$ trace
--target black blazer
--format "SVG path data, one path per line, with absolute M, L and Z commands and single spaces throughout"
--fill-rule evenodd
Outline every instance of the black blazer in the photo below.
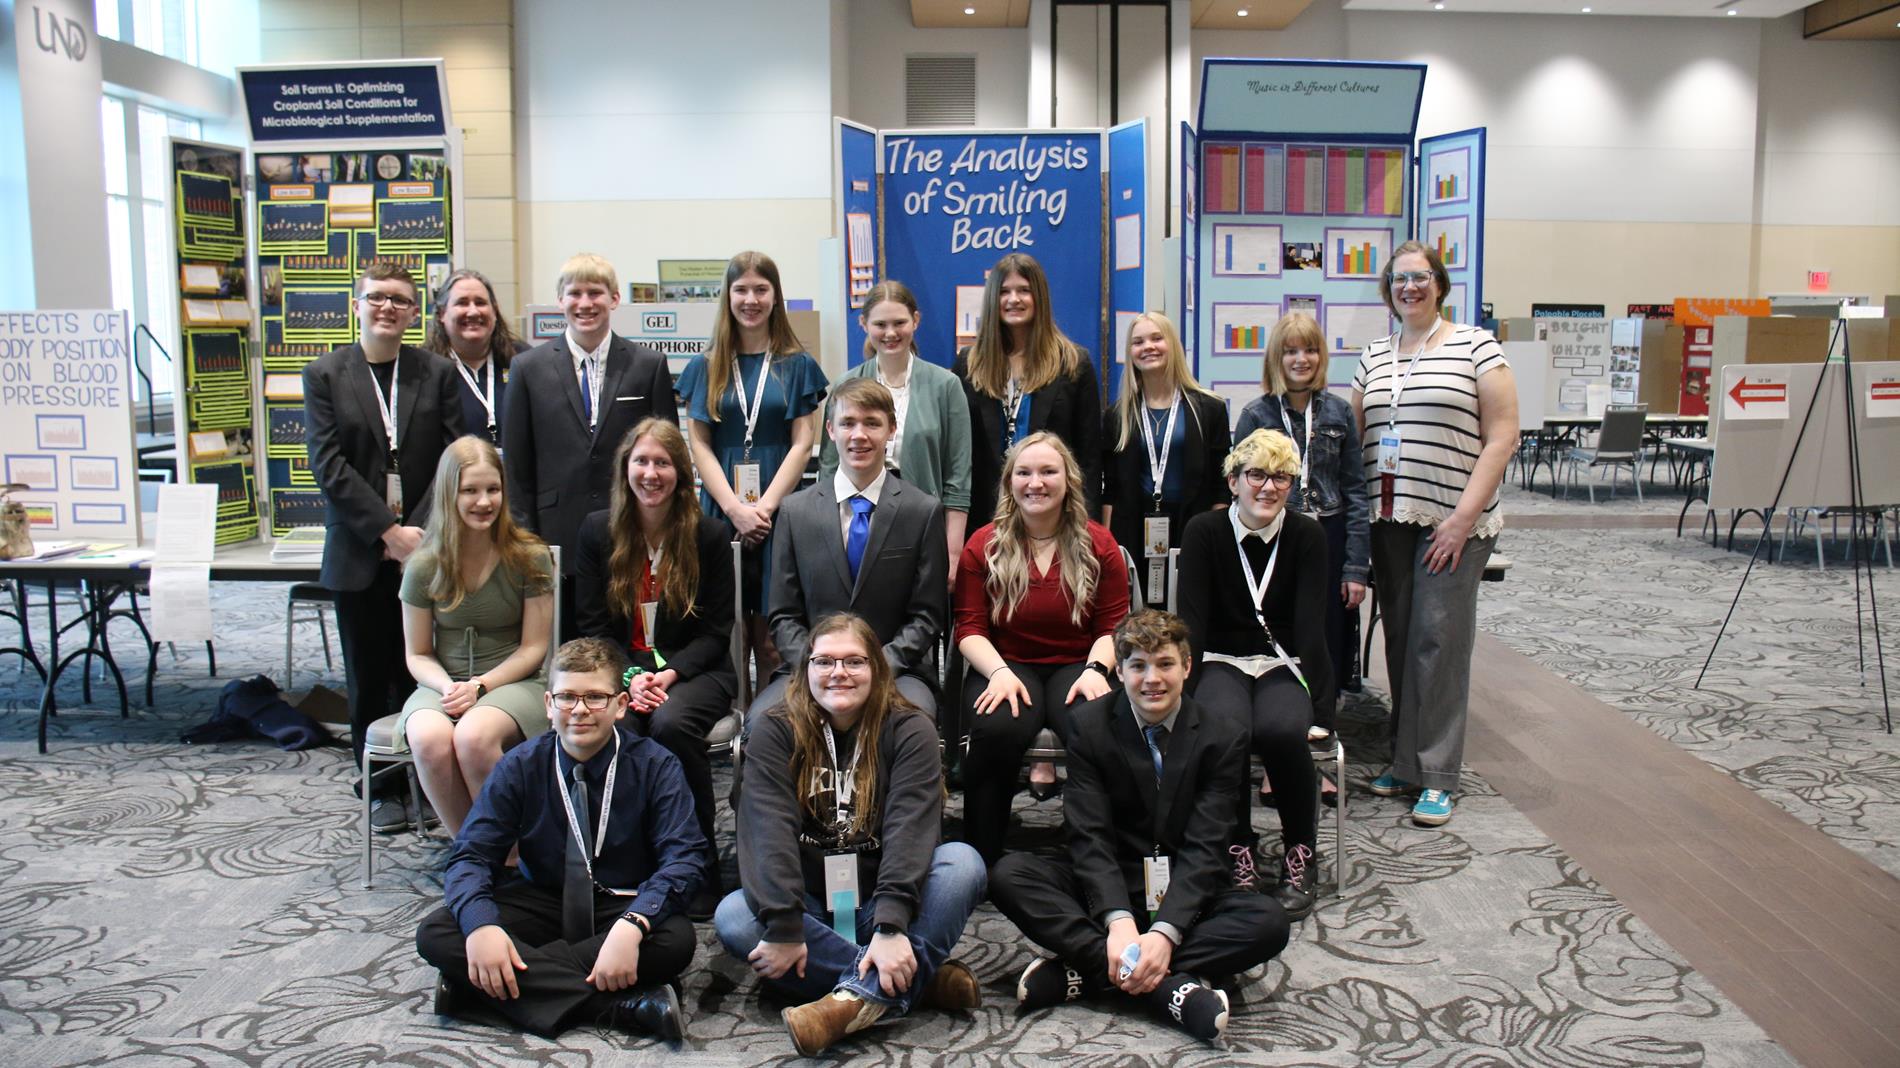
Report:
M 1185 390 L 1181 420 L 1185 426 L 1183 480 L 1184 500 L 1167 512 L 1171 517 L 1171 545 L 1180 546 L 1187 520 L 1232 499 L 1220 469 L 1231 447 L 1228 415 L 1224 398 Z M 1110 528 L 1117 542 L 1127 549 L 1138 563 L 1144 559 L 1143 518 L 1152 507 L 1152 498 L 1143 491 L 1144 480 L 1148 473 L 1146 447 L 1136 427 L 1125 449 L 1115 451 L 1120 432 L 1113 405 L 1103 411 L 1103 504 L 1112 508 Z
M 573 356 L 563 334 L 519 356 L 511 363 L 503 441 L 511 506 L 519 520 L 550 544 L 573 547 L 583 520 L 594 511 L 609 507 L 612 481 L 624 475 L 611 470 L 613 456 L 626 433 L 646 416 L 657 416 L 677 423 L 677 405 L 665 357 L 648 346 L 636 345 L 616 335 L 611 340 L 602 381 L 599 426 L 592 430 L 584 419 Z M 578 566 L 579 552 L 564 552 L 563 573 L 573 574 Z
M 375 381 L 361 345 L 352 342 L 306 364 L 303 373 L 309 466 L 326 499 L 326 542 L 319 580 L 327 589 L 355 592 L 369 587 L 385 554 L 380 535 L 394 524 L 421 526 L 427 524 L 434 473 L 444 448 L 463 433 L 458 376 L 447 360 L 417 347 L 402 345 L 396 371 L 398 467 L 402 475 L 403 515 L 393 515 L 385 500 L 387 442 Z
M 1068 776 L 1062 799 L 1073 867 L 1095 914 L 1140 905 L 1144 887 L 1142 861 L 1156 850 L 1171 858 L 1169 887 L 1156 918 L 1187 932 L 1216 894 L 1232 885 L 1227 849 L 1236 841 L 1235 797 L 1240 795 L 1246 771 L 1248 737 L 1241 717 L 1214 715 L 1185 695 L 1167 746 L 1162 781 L 1156 785 L 1151 755 L 1124 690 L 1117 686 L 1112 693 L 1072 708 L 1067 750 Z
M 1061 437 L 1078 459 L 1089 515 L 1097 515 L 1101 492 L 1101 397 L 1093 357 L 1084 349 L 1076 374 L 1070 378 L 1058 378 L 1029 395 L 1029 431 L 1049 430 Z M 970 413 L 972 432 L 971 499 L 968 524 L 972 531 L 994 520 L 1004 454 L 1002 437 L 1006 422 L 1002 401 L 979 392 L 969 380 L 967 347 L 958 353 L 951 369 L 963 384 Z
M 883 644 L 885 654 L 896 672 L 923 673 L 928 655 L 944 631 L 947 612 L 947 552 L 944 509 L 938 499 L 893 475 L 887 475 L 871 520 L 869 539 L 856 582 L 851 581 L 835 483 L 830 476 L 786 498 L 774 519 L 769 620 L 774 643 L 787 664 L 799 664 L 807 654 L 810 626 L 821 617 L 841 611 L 863 616 Z
M 705 674 L 725 676 L 729 689 L 736 681 L 728 644 L 734 620 L 734 588 L 730 546 L 733 532 L 721 519 L 702 516 L 698 524 L 697 546 L 700 575 L 692 612 L 684 618 L 674 617 L 663 599 L 657 614 L 653 646 L 683 679 Z M 612 552 L 609 510 L 602 509 L 587 516 L 579 529 L 576 556 L 576 623 L 582 636 L 603 638 L 627 650 L 631 634 L 631 620 L 614 609 L 607 598 Z
M 1248 585 L 1228 514 L 1211 512 L 1190 519 L 1181 543 L 1176 610 L 1189 628 L 1194 660 L 1187 687 L 1194 692 L 1202 676 L 1202 656 L 1209 651 L 1235 656 L 1272 655 L 1272 645 L 1254 617 Z M 1330 581 L 1329 550 L 1324 529 L 1316 519 L 1288 508 L 1279 537 L 1281 551 L 1264 595 L 1262 612 L 1271 633 L 1289 655 L 1298 657 L 1319 722 L 1329 722 L 1336 697 L 1336 682 L 1326 641 L 1327 598 L 1339 598 L 1339 587 Z

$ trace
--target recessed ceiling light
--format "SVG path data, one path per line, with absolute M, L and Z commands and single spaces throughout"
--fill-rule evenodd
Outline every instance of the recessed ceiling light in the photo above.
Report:
M 1581 9 L 1581 13 L 1591 13 L 1592 9 L 1586 6 Z
M 964 10 L 964 14 L 969 15 L 973 15 L 977 12 L 974 7 L 966 7 Z
M 1250 11 L 1246 8 L 1241 8 L 1237 10 L 1237 17 L 1247 17 Z
M 1734 16 L 1738 14 L 1738 10 L 1730 8 L 1725 12 L 1729 16 Z
M 1445 3 L 1439 2 L 1433 5 L 1434 10 L 1439 10 L 1441 11 L 1445 9 Z

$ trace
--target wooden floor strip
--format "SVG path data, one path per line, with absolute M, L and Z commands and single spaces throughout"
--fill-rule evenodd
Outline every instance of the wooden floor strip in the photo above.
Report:
M 1720 771 L 1483 633 L 1476 648 L 1466 762 L 1805 1066 L 1900 1065 L 1900 976 L 1900 881 Z

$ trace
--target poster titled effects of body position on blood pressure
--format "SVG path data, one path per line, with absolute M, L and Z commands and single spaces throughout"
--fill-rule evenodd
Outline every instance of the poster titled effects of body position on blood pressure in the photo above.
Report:
M 125 312 L 106 310 L 0 312 L 0 481 L 24 485 L 12 497 L 26 506 L 33 539 L 88 539 L 136 541 L 139 534 L 138 485 L 132 407 L 134 390 L 130 340 Z

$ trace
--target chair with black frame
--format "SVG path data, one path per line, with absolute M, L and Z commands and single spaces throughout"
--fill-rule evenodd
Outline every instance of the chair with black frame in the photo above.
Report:
M 382 717 L 370 723 L 366 733 L 361 772 L 364 785 L 370 784 L 376 765 L 402 765 L 409 791 L 408 804 L 418 816 L 413 826 L 419 840 L 429 837 L 423 813 L 422 795 L 412 752 L 397 729 L 402 716 L 398 713 Z M 371 827 L 372 789 L 361 789 L 362 888 L 370 889 L 373 870 L 372 846 L 375 835 Z M 558 646 L 561 588 L 557 581 L 552 588 L 553 611 L 550 617 L 550 634 L 543 670 L 543 678 L 551 675 Z M 549 545 L 552 574 L 560 575 L 561 546 Z
M 290 585 L 286 598 L 284 643 L 285 647 L 285 679 L 283 685 L 285 692 L 293 689 L 294 670 L 293 651 L 294 629 L 297 623 L 314 622 L 318 624 L 327 671 L 334 667 L 331 649 L 328 619 L 334 615 L 335 593 L 316 582 L 297 582 Z
M 1347 797 L 1344 787 L 1345 780 L 1346 754 L 1339 734 L 1335 731 L 1330 737 L 1330 745 L 1313 743 L 1312 755 L 1314 762 L 1322 767 L 1331 761 L 1334 781 L 1339 787 L 1335 797 L 1335 851 L 1337 855 L 1332 866 L 1332 879 L 1336 897 L 1342 896 L 1346 878 L 1349 872 L 1348 840 L 1346 834 Z M 1168 560 L 1168 595 L 1166 601 L 1167 610 L 1172 614 L 1176 609 L 1177 572 L 1180 552 L 1179 547 L 1170 549 Z M 1324 855 L 1316 851 L 1316 860 L 1323 861 Z M 1250 764 L 1258 760 L 1250 757 Z M 1316 782 L 1315 790 L 1322 787 Z
M 1573 445 L 1566 454 L 1569 476 L 1565 486 L 1565 497 L 1575 484 L 1580 466 L 1594 471 L 1597 467 L 1609 467 L 1611 471 L 1611 494 L 1615 493 L 1615 470 L 1623 468 L 1629 469 L 1639 504 L 1642 500 L 1640 468 L 1647 417 L 1647 404 L 1611 405 L 1605 411 L 1596 446 L 1592 449 Z M 1587 480 L 1585 484 L 1594 505 L 1594 480 Z
M 749 707 L 753 689 L 747 667 L 748 650 L 745 639 L 745 627 L 735 624 L 731 629 L 730 653 L 737 678 L 737 689 L 728 715 L 714 724 L 707 734 L 709 756 L 730 755 L 737 770 L 745 711 Z M 731 544 L 731 559 L 733 571 L 734 620 L 743 620 L 742 542 L 735 539 Z

